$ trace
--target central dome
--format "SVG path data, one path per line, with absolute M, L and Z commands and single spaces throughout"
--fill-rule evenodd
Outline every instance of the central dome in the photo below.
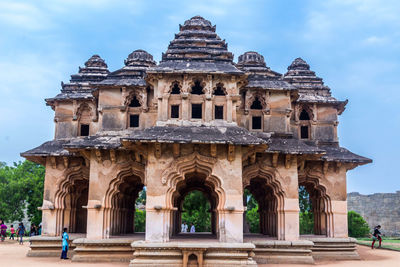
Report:
M 233 54 L 228 51 L 226 42 L 219 37 L 216 33 L 216 26 L 212 26 L 211 22 L 200 16 L 195 16 L 190 19 L 185 21 L 184 25 L 180 25 L 180 32 L 176 34 L 174 40 L 171 41 L 165 54 L 162 55 L 162 61 L 177 60 L 199 60 L 208 62 L 221 61 L 232 62 L 233 58 Z

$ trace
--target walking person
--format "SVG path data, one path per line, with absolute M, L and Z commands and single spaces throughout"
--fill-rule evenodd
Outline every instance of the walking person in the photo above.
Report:
M 17 234 L 19 238 L 19 244 L 22 245 L 23 245 L 23 237 L 25 234 L 25 228 L 22 222 L 20 222 L 17 230 Z
M 378 248 L 381 248 L 382 239 L 381 235 L 382 235 L 380 231 L 379 231 L 381 228 L 381 226 L 379 225 L 374 228 L 374 232 L 372 237 L 373 241 L 372 242 L 371 249 L 374 249 L 374 245 L 376 240 L 379 240 L 379 244 Z
M 14 240 L 15 232 L 15 230 L 12 224 L 10 227 L 10 234 L 11 232 L 9 239 L 12 240 L 10 239 Z
M 4 242 L 5 239 L 7 234 L 6 229 L 7 231 L 7 226 L 5 225 L 3 220 L 1 220 L 0 227 L 1 242 Z
M 62 248 L 61 259 L 68 259 L 67 255 L 69 246 L 68 241 L 69 241 L 69 237 L 67 233 L 67 228 L 65 228 L 63 229 L 62 240 Z

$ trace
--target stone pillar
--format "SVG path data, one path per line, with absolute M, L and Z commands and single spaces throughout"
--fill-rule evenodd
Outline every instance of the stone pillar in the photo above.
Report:
M 213 103 L 211 99 L 211 95 L 207 95 L 206 97 L 205 104 L 205 122 L 209 122 L 213 120 L 213 113 L 212 115 L 213 109 Z
M 223 160 L 219 159 L 212 173 L 223 181 L 222 184 L 225 194 L 225 203 L 224 210 L 219 211 L 219 228 L 218 230 L 220 242 L 236 242 L 240 243 L 243 242 L 243 212 L 244 214 L 243 197 L 242 172 L 242 163 L 241 146 L 235 146 L 235 156 L 229 160 L 227 159 Z
M 227 122 L 232 122 L 233 115 L 232 100 L 230 96 L 229 95 L 225 96 L 227 97 Z
M 337 166 L 336 163 L 331 163 L 329 167 L 329 171 L 325 174 L 325 178 L 330 182 L 331 187 L 327 188 L 327 193 L 331 200 L 331 213 L 328 209 L 327 228 L 327 236 L 330 237 L 340 238 L 341 237 L 348 237 L 347 207 L 347 200 L 346 177 L 346 166 Z
M 167 95 L 163 95 L 162 100 L 161 113 L 162 121 L 164 121 L 168 120 L 168 108 L 169 102 L 168 104 L 169 94 L 165 94 Z
M 289 155 L 279 155 L 281 160 L 278 161 L 277 172 L 279 174 L 280 184 L 284 187 L 285 193 L 283 209 L 283 215 L 278 209 L 278 231 L 277 235 L 279 240 L 299 240 L 299 209 L 298 186 L 297 159 L 293 157 L 287 160 L 286 157 Z

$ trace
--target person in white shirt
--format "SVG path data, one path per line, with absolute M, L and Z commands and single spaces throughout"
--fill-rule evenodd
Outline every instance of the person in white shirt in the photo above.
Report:
M 192 224 L 191 223 L 190 233 L 195 233 L 195 226 Z
M 181 232 L 183 233 L 187 233 L 188 229 L 188 224 L 187 226 L 186 222 L 183 222 L 181 226 Z

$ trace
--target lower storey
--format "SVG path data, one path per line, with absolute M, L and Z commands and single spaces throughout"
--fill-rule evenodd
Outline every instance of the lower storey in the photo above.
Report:
M 257 266 L 257 264 L 276 263 L 292 263 L 313 264 L 315 259 L 355 260 L 359 259 L 356 249 L 355 238 L 328 238 L 320 236 L 302 236 L 301 240 L 291 241 L 277 240 L 260 235 L 246 235 L 243 243 L 225 243 L 219 242 L 211 235 L 183 235 L 175 238 L 169 242 L 161 243 L 145 242 L 143 233 L 123 236 L 113 236 L 108 239 L 101 239 L 93 240 L 77 235 L 71 235 L 70 256 L 74 262 L 127 262 L 127 265 L 136 267 L 149 266 L 202 266 L 206 267 L 217 266 Z M 61 252 L 61 238 L 41 236 L 31 238 L 31 248 L 27 256 L 36 257 L 59 257 Z

